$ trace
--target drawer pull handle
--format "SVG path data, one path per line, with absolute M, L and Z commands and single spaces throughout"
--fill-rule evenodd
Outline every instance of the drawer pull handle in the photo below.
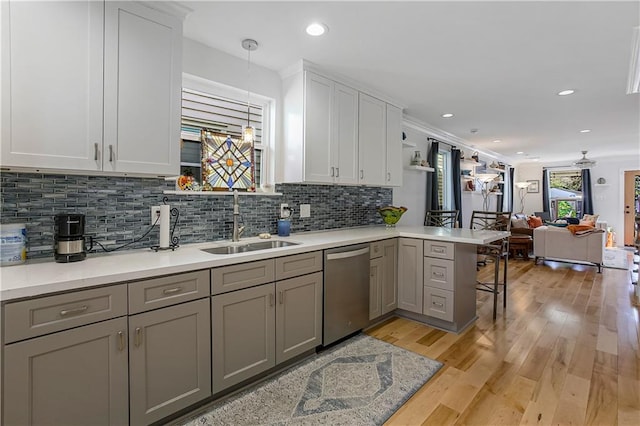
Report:
M 182 287 L 174 287 L 176 288 L 172 288 L 163 290 L 163 293 L 166 295 L 168 295 L 180 292 L 181 290 L 182 292 Z
M 284 304 L 285 299 L 285 295 L 284 291 L 280 291 L 279 294 L 279 296 L 280 302 L 279 302 L 281 305 Z
M 433 272 L 433 275 L 437 277 L 444 278 L 444 273 L 440 272 Z
M 76 308 L 65 310 L 61 310 L 59 314 L 60 316 L 65 317 L 63 316 L 74 315 L 79 314 L 88 310 L 89 306 L 87 305 L 83 305 L 83 306 Z
M 335 177 L 335 167 L 331 167 L 331 177 Z
M 445 253 L 445 249 L 443 248 L 433 248 L 433 252 L 435 253 L 439 253 L 440 254 Z
M 336 167 L 336 173 L 335 177 L 339 177 L 339 167 Z
M 273 293 L 270 293 L 269 296 L 269 303 L 271 307 L 274 306 L 275 301 L 274 300 L 275 297 Z
M 136 347 L 139 347 L 141 345 L 142 341 L 142 329 L 139 327 L 138 326 L 135 330 L 135 339 L 134 343 Z
M 98 143 L 94 143 L 94 161 L 98 161 L 99 157 L 99 152 Z
M 110 144 L 109 147 L 109 162 L 114 162 L 114 152 L 113 145 Z
M 118 350 L 123 352 L 125 343 L 124 335 L 123 331 L 118 331 L 117 336 L 118 334 Z
M 442 303 L 433 302 L 432 301 L 433 305 L 440 307 L 444 307 L 444 304 Z

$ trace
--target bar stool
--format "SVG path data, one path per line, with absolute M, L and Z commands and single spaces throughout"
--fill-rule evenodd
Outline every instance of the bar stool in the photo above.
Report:
M 459 211 L 457 210 L 430 210 L 426 212 L 424 222 L 424 226 L 429 226 L 446 227 L 453 228 L 457 227 L 457 222 Z
M 509 238 L 507 237 L 491 243 L 477 246 L 477 254 L 494 260 L 494 278 L 492 282 L 476 282 L 476 289 L 480 291 L 486 291 L 493 294 L 493 319 L 496 320 L 497 303 L 499 291 L 499 287 L 503 286 L 503 307 L 506 311 L 507 299 L 507 278 L 509 251 Z M 489 230 L 510 232 L 511 220 L 511 212 L 473 211 L 470 224 L 470 229 L 475 230 Z M 504 259 L 503 276 L 503 281 L 500 283 L 500 261 Z

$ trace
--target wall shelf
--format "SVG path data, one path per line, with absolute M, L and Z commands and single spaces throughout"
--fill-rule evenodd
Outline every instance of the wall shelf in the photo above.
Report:
M 473 161 L 462 160 L 460 163 L 461 170 L 462 169 L 467 170 L 471 170 L 475 169 L 475 167 L 481 166 L 481 163 Z
M 595 185 L 594 183 L 594 187 L 608 187 L 611 185 L 606 183 L 604 184 L 600 184 L 596 183 Z
M 427 172 L 433 172 L 436 170 L 435 169 L 430 167 L 426 167 L 414 165 L 409 165 L 411 166 L 405 166 L 405 169 L 408 170 L 418 171 Z
M 494 168 L 490 167 L 489 167 L 484 168 L 488 171 L 491 171 L 499 173 L 504 173 L 505 171 L 505 169 Z
M 413 143 L 402 141 L 402 144 L 403 148 L 415 148 L 417 145 L 414 143 Z

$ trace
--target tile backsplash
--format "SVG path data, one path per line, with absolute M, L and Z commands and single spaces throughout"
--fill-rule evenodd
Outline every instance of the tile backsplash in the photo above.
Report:
M 171 206 L 179 210 L 179 218 L 175 233 L 181 244 L 230 239 L 233 207 L 233 196 L 164 195 L 162 191 L 174 189 L 173 183 L 160 178 L 146 178 L 62 175 L 26 173 L 4 173 L 0 174 L 0 223 L 25 223 L 27 228 L 27 258 L 53 257 L 54 215 L 58 213 L 80 213 L 86 215 L 86 235 L 91 236 L 108 248 L 116 247 L 141 237 L 150 228 L 150 207 L 162 204 L 164 196 Z M 283 196 L 241 196 L 239 203 L 246 230 L 243 236 L 254 236 L 261 232 L 277 233 L 276 226 L 280 203 L 287 203 L 294 209 L 292 232 L 329 229 L 383 223 L 375 209 L 392 203 L 392 189 L 375 187 L 289 184 L 278 184 L 275 189 Z M 126 249 L 143 248 L 158 244 L 159 233 L 157 226 L 139 241 Z M 311 217 L 301 219 L 299 215 L 299 204 L 311 204 Z

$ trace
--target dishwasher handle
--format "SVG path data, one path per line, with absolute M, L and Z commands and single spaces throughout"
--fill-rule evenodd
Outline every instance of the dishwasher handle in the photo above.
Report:
M 326 257 L 327 260 L 334 260 L 354 257 L 366 254 L 370 253 L 369 252 L 369 247 L 366 247 L 358 250 L 342 252 L 334 253 L 327 254 Z

